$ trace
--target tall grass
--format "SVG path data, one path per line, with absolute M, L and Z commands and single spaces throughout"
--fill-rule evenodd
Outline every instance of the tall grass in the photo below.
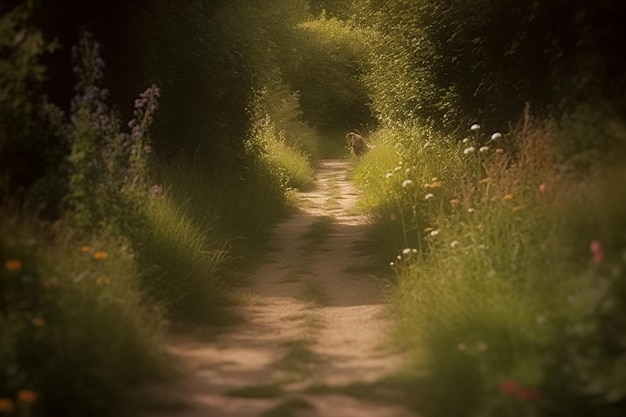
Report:
M 596 118 L 600 124 L 573 128 L 571 122 L 539 122 L 526 115 L 518 127 L 508 134 L 486 134 L 478 127 L 456 142 L 443 138 L 433 143 L 416 127 L 378 131 L 378 146 L 355 167 L 355 176 L 365 191 L 364 203 L 376 221 L 373 238 L 393 247 L 396 253 L 384 252 L 394 271 L 397 282 L 390 307 L 398 319 L 397 342 L 412 353 L 415 375 L 425 373 L 417 407 L 429 416 L 478 415 L 620 415 L 626 404 L 623 363 L 626 344 L 621 336 L 626 299 L 624 290 L 626 197 L 616 190 L 626 182 L 620 140 L 626 128 L 618 118 Z M 605 167 L 598 163 L 598 153 L 592 158 L 565 152 L 560 144 L 570 142 L 562 135 L 605 132 L 614 131 L 613 156 L 604 158 Z
M 146 303 L 140 284 L 140 275 L 127 240 L 102 233 L 87 240 L 78 239 L 64 223 L 44 224 L 28 211 L 6 205 L 0 209 L 0 258 L 2 265 L 0 272 L 0 330 L 0 395 L 5 405 L 19 415 L 88 415 L 117 416 L 129 412 L 129 390 L 132 385 L 160 373 L 164 367 L 164 357 L 159 347 L 162 331 L 162 311 Z

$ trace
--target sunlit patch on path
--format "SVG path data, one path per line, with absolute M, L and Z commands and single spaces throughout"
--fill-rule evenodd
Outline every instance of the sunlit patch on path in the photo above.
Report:
M 318 165 L 314 189 L 301 195 L 301 208 L 274 229 L 270 244 L 276 248 L 254 272 L 251 301 L 241 309 L 246 321 L 209 340 L 187 335 L 173 336 L 169 350 L 186 366 L 176 382 L 152 389 L 147 415 L 191 417 L 199 416 L 327 416 L 348 417 L 379 416 L 400 417 L 413 415 L 400 406 L 367 401 L 356 395 L 345 395 L 345 387 L 376 382 L 402 368 L 403 356 L 389 348 L 387 341 L 390 324 L 383 314 L 382 282 L 368 266 L 374 262 L 359 248 L 364 238 L 366 220 L 353 209 L 358 195 L 347 177 L 348 161 L 324 160 Z

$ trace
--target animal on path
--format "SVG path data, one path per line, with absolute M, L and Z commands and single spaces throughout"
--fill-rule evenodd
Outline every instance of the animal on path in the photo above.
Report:
M 354 132 L 349 132 L 346 136 L 346 145 L 348 149 L 352 151 L 355 155 L 359 157 L 363 155 L 369 150 L 369 146 L 361 135 Z

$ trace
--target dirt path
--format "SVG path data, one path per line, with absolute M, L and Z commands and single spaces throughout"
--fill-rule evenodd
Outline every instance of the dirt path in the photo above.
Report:
M 372 260 L 358 248 L 364 237 L 365 219 L 352 210 L 358 196 L 347 178 L 348 161 L 324 160 L 319 164 L 313 191 L 301 194 L 301 209 L 276 227 L 269 243 L 273 249 L 255 273 L 249 304 L 242 309 L 246 322 L 208 341 L 185 336 L 173 339 L 169 350 L 186 365 L 181 378 L 172 385 L 157 388 L 157 399 L 146 415 L 153 416 L 197 417 L 216 416 L 225 417 L 270 416 L 400 417 L 413 415 L 401 407 L 359 400 L 354 396 L 342 395 L 342 388 L 376 381 L 400 368 L 403 358 L 385 345 L 389 324 L 382 314 L 381 283 L 371 273 Z

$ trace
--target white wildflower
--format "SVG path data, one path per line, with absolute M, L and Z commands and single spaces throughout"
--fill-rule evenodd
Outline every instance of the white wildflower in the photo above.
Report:
M 397 172 L 401 170 L 403 168 L 400 166 L 396 166 L 394 169 L 395 172 Z
M 410 248 L 407 248 L 403 249 L 402 253 L 405 255 L 407 255 L 411 253 L 411 249 Z
M 408 179 L 403 181 L 402 186 L 404 188 L 406 188 L 412 185 L 414 183 L 410 180 Z
M 424 198 L 427 200 L 430 199 L 434 198 L 434 195 L 431 193 L 427 193 L 429 194 L 426 194 Z
M 464 149 L 463 153 L 466 155 L 473 153 L 476 150 L 475 147 L 471 146 L 469 147 L 465 149 Z
M 435 236 L 439 234 L 439 230 L 434 230 L 432 231 L 431 231 L 429 235 L 431 236 Z
M 453 248 L 457 247 L 459 245 L 459 241 L 457 240 L 455 240 L 451 242 L 450 245 Z
M 462 142 L 463 144 L 467 144 L 469 142 L 470 138 L 467 138 L 467 137 L 463 139 Z
M 406 168 L 405 171 L 406 175 L 407 174 L 412 170 L 410 168 Z
M 392 172 L 388 172 L 385 176 L 386 179 L 391 179 L 389 178 L 393 177 L 393 173 Z
M 470 130 L 475 132 L 480 130 L 480 125 L 477 123 L 475 123 L 471 125 Z
M 490 138 L 492 140 L 497 140 L 501 138 L 502 136 L 500 132 L 496 132 L 492 134 Z
M 489 146 L 482 146 L 479 150 L 480 153 L 483 153 L 489 150 Z
M 468 212 L 471 213 L 475 212 L 475 209 L 470 207 L 470 208 L 467 209 Z

